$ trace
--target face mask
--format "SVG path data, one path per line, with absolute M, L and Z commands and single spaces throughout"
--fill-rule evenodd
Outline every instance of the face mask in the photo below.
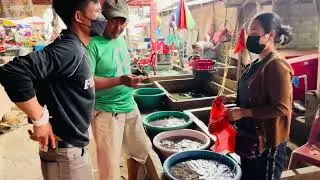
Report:
M 264 49 L 266 46 L 266 45 L 258 43 L 260 42 L 260 38 L 262 37 L 258 36 L 248 36 L 246 44 L 247 49 L 251 52 L 256 54 L 260 54 Z
M 91 36 L 102 36 L 102 35 L 104 32 L 107 22 L 103 15 L 99 15 L 96 20 L 91 20 L 90 35 Z

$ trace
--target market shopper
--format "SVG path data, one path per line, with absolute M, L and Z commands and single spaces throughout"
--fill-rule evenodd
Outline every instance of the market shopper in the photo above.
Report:
M 144 130 L 140 114 L 132 94 L 133 90 L 132 87 L 136 87 L 144 78 L 137 76 L 131 74 L 130 57 L 127 46 L 122 34 L 127 25 L 128 13 L 128 6 L 125 0 L 120 0 L 116 1 L 106 1 L 102 6 L 102 12 L 107 20 L 107 25 L 103 37 L 93 37 L 88 46 L 88 49 L 91 56 L 91 66 L 96 88 L 96 101 L 95 108 L 96 112 L 92 124 L 93 133 L 97 146 L 97 161 L 100 180 L 115 180 L 121 178 L 120 169 L 120 159 L 122 146 L 128 156 L 128 176 L 129 180 L 137 179 L 138 169 L 143 166 L 148 156 L 148 150 L 151 149 L 151 143 Z
M 88 130 L 93 115 L 94 105 L 94 81 L 91 75 L 87 57 L 86 46 L 89 43 L 91 30 L 96 25 L 101 25 L 105 24 L 105 20 L 99 22 L 98 18 L 101 10 L 100 4 L 98 0 L 53 0 L 53 8 L 67 26 L 67 30 L 62 31 L 59 37 L 52 43 L 40 51 L 34 52 L 26 56 L 17 57 L 12 61 L 0 68 L 0 81 L 10 98 L 22 111 L 26 113 L 33 123 L 33 132 L 29 131 L 31 139 L 39 142 L 40 146 L 40 154 L 42 173 L 45 180 L 92 180 L 91 167 L 88 160 L 87 147 L 89 141 Z
M 232 109 L 228 111 L 230 121 L 236 121 L 237 132 L 235 152 L 241 156 L 242 179 L 247 180 L 270 179 L 280 179 L 281 173 L 284 167 L 286 156 L 286 144 L 289 139 L 292 111 L 292 102 L 293 100 L 291 79 L 293 75 L 293 71 L 290 65 L 279 54 L 276 47 L 278 44 L 284 45 L 290 42 L 292 36 L 289 28 L 282 25 L 280 17 L 274 13 L 263 13 L 254 18 L 251 23 L 246 45 L 248 50 L 253 53 L 259 54 L 259 58 L 247 66 L 239 81 L 236 102 L 239 108 Z M 225 101 L 230 101 L 230 98 L 225 98 Z

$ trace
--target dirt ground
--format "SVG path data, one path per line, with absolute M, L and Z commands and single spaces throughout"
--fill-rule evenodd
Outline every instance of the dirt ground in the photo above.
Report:
M 32 128 L 32 126 L 28 125 L 10 132 L 6 134 L 0 136 L 0 175 L 0 179 L 7 180 L 41 180 L 42 178 L 40 165 L 40 161 L 38 155 L 38 144 L 29 140 L 29 137 L 27 131 L 28 128 Z
M 40 162 L 38 156 L 38 147 L 37 143 L 31 141 L 28 136 L 27 129 L 33 127 L 29 125 L 28 126 L 24 126 L 8 133 L 0 136 L 0 179 L 5 180 L 23 180 L 21 179 L 30 180 L 35 180 L 42 179 L 40 167 Z M 5 92 L 2 86 L 0 86 L 0 120 L 4 113 L 9 111 L 13 105 L 10 101 Z

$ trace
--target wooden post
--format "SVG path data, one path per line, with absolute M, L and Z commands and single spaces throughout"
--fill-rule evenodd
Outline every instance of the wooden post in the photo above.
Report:
M 319 50 L 318 55 L 318 71 L 317 78 L 318 76 L 317 83 L 317 91 L 320 91 L 320 76 L 319 78 L 320 72 L 320 34 L 319 37 L 319 48 L 318 52 Z M 320 22 L 319 20 L 318 25 L 319 27 L 318 28 L 320 32 Z
M 180 65 L 183 69 L 184 67 L 184 60 L 182 55 L 181 54 L 180 49 L 180 45 L 179 43 L 178 56 L 179 54 Z M 173 32 L 174 36 L 177 36 L 176 31 L 173 26 Z
M 158 40 L 157 39 L 156 33 L 157 13 L 157 2 L 156 4 L 155 0 L 150 0 L 150 30 L 151 46 L 151 51 L 153 51 L 158 48 L 153 46 L 158 46 L 156 45 Z
M 216 24 L 216 20 L 215 22 L 216 18 L 216 13 L 215 6 L 215 2 L 213 2 L 213 15 L 212 22 L 213 20 L 212 24 L 213 32 L 212 30 L 213 33 L 216 32 L 217 29 Z
M 262 2 L 260 1 L 256 1 L 256 6 L 257 12 L 263 11 L 261 10 L 263 9 Z
M 277 0 L 272 0 L 272 11 L 274 11 L 276 6 Z
M 246 53 L 246 49 L 238 53 L 237 69 L 236 80 L 238 82 L 242 73 L 242 68 L 243 70 L 242 66 L 243 62 L 247 59 L 244 58 L 247 58 Z M 239 7 L 237 13 L 237 19 L 235 31 L 240 31 L 243 26 L 244 28 L 244 24 L 241 24 L 240 20 L 239 18 L 244 15 L 241 14 L 244 12 L 244 5 L 243 7 Z M 240 32 L 239 35 L 240 37 Z
M 241 75 L 241 71 L 242 67 L 241 68 L 241 63 L 243 60 L 243 58 L 244 50 L 238 53 L 237 65 L 237 68 L 236 81 L 239 81 Z M 238 18 L 240 17 L 243 11 L 243 8 L 238 8 L 237 14 Z M 239 29 L 240 30 L 242 25 L 240 24 L 240 20 L 237 20 L 237 22 L 236 26 L 240 28 L 236 28 L 236 29 L 239 33 Z M 239 35 L 238 37 L 240 37 L 240 32 Z
M 320 19 L 319 15 L 320 17 L 319 7 L 318 10 L 318 45 L 319 43 L 318 48 L 318 71 L 317 78 L 318 76 L 317 83 L 317 91 L 320 91 L 320 33 L 319 35 L 320 31 Z M 320 6 L 320 3 L 318 3 L 318 7 Z

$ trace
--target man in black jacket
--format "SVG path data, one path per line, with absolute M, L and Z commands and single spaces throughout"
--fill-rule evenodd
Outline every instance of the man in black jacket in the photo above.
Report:
M 45 180 L 88 180 L 92 179 L 91 168 L 88 160 L 87 147 L 89 141 L 88 130 L 93 114 L 94 100 L 94 81 L 90 74 L 90 70 L 88 65 L 86 47 L 90 39 L 90 35 L 94 26 L 101 26 L 105 25 L 105 20 L 98 20 L 100 14 L 101 8 L 99 0 L 53 0 L 53 8 L 64 22 L 68 28 L 62 32 L 56 40 L 41 51 L 32 53 L 26 56 L 21 57 L 17 57 L 11 62 L 0 68 L 0 81 L 10 98 L 20 109 L 26 113 L 33 123 L 33 132 L 29 130 L 30 138 L 40 143 L 40 155 L 42 171 Z

